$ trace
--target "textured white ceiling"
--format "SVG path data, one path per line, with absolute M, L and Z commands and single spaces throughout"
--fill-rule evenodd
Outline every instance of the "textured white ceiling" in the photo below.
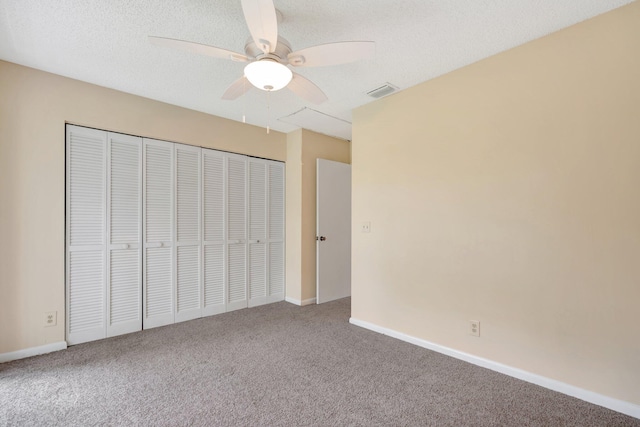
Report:
M 319 1 L 273 0 L 283 16 L 278 32 L 290 42 L 293 50 L 334 41 L 371 40 L 376 42 L 376 58 L 332 67 L 302 68 L 295 70 L 315 82 L 330 99 L 319 106 L 307 103 L 286 90 L 270 93 L 270 115 L 267 115 L 267 93 L 254 88 L 233 102 L 220 99 L 228 85 L 241 76 L 245 64 L 215 59 L 152 45 L 146 38 L 151 35 L 188 40 L 242 52 L 249 33 L 243 18 L 240 0 L 0 0 L 0 59 L 238 121 L 245 115 L 247 123 L 266 127 L 268 120 L 272 129 L 284 132 L 292 131 L 299 126 L 278 120 L 307 107 L 350 123 L 352 109 L 374 100 L 365 93 L 387 82 L 404 89 L 631 2 L 627 0 L 326 0 Z M 321 133 L 344 136 L 344 129 L 333 129 L 329 119 Z

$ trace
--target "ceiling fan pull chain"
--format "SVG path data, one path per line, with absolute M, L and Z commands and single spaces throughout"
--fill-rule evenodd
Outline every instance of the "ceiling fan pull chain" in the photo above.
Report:
M 246 97 L 247 96 L 243 97 L 242 116 L 242 123 L 246 123 Z M 246 93 L 246 79 L 247 78 L 243 79 L 243 93 Z

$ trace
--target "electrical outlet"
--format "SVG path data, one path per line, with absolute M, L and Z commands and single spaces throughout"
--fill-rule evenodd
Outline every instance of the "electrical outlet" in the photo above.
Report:
M 370 233 L 371 229 L 371 223 L 368 221 L 362 223 L 362 228 L 361 226 L 362 233 Z
M 480 321 L 474 320 L 470 320 L 469 323 L 469 335 L 480 337 Z
M 51 312 L 46 312 L 44 316 L 44 326 L 47 327 L 56 326 L 57 324 L 57 314 L 56 310 Z

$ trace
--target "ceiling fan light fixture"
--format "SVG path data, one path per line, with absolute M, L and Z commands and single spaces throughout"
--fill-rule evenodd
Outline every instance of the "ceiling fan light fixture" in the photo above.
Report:
M 262 90 L 269 91 L 277 91 L 287 86 L 293 77 L 293 73 L 289 68 L 282 64 L 270 59 L 263 59 L 251 63 L 246 66 L 244 70 L 244 74 L 252 85 Z

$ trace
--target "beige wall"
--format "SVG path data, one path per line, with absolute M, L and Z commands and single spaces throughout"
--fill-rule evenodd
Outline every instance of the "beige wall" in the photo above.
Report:
M 287 195 L 288 199 L 287 222 L 287 296 L 296 300 L 303 302 L 314 299 L 316 294 L 316 160 L 318 158 L 346 163 L 350 163 L 351 149 L 350 142 L 338 139 L 306 130 L 298 130 L 287 135 Z
M 64 340 L 64 278 L 65 122 L 125 133 L 212 148 L 278 160 L 287 160 L 286 134 L 272 132 L 267 135 L 264 129 L 169 105 L 0 61 L 0 239 L 0 354 Z M 43 328 L 44 312 L 58 311 L 58 326 Z
M 295 301 L 301 301 L 302 253 L 302 147 L 302 129 L 287 133 L 286 189 L 287 200 L 286 207 L 286 297 Z
M 353 218 L 352 317 L 625 401 L 640 405 L 640 339 L 638 324 L 640 288 L 640 1 L 355 110 L 354 116 L 353 165 Z M 467 335 L 469 319 L 481 321 L 481 338 Z M 358 232 L 361 221 L 371 221 L 371 234 Z

